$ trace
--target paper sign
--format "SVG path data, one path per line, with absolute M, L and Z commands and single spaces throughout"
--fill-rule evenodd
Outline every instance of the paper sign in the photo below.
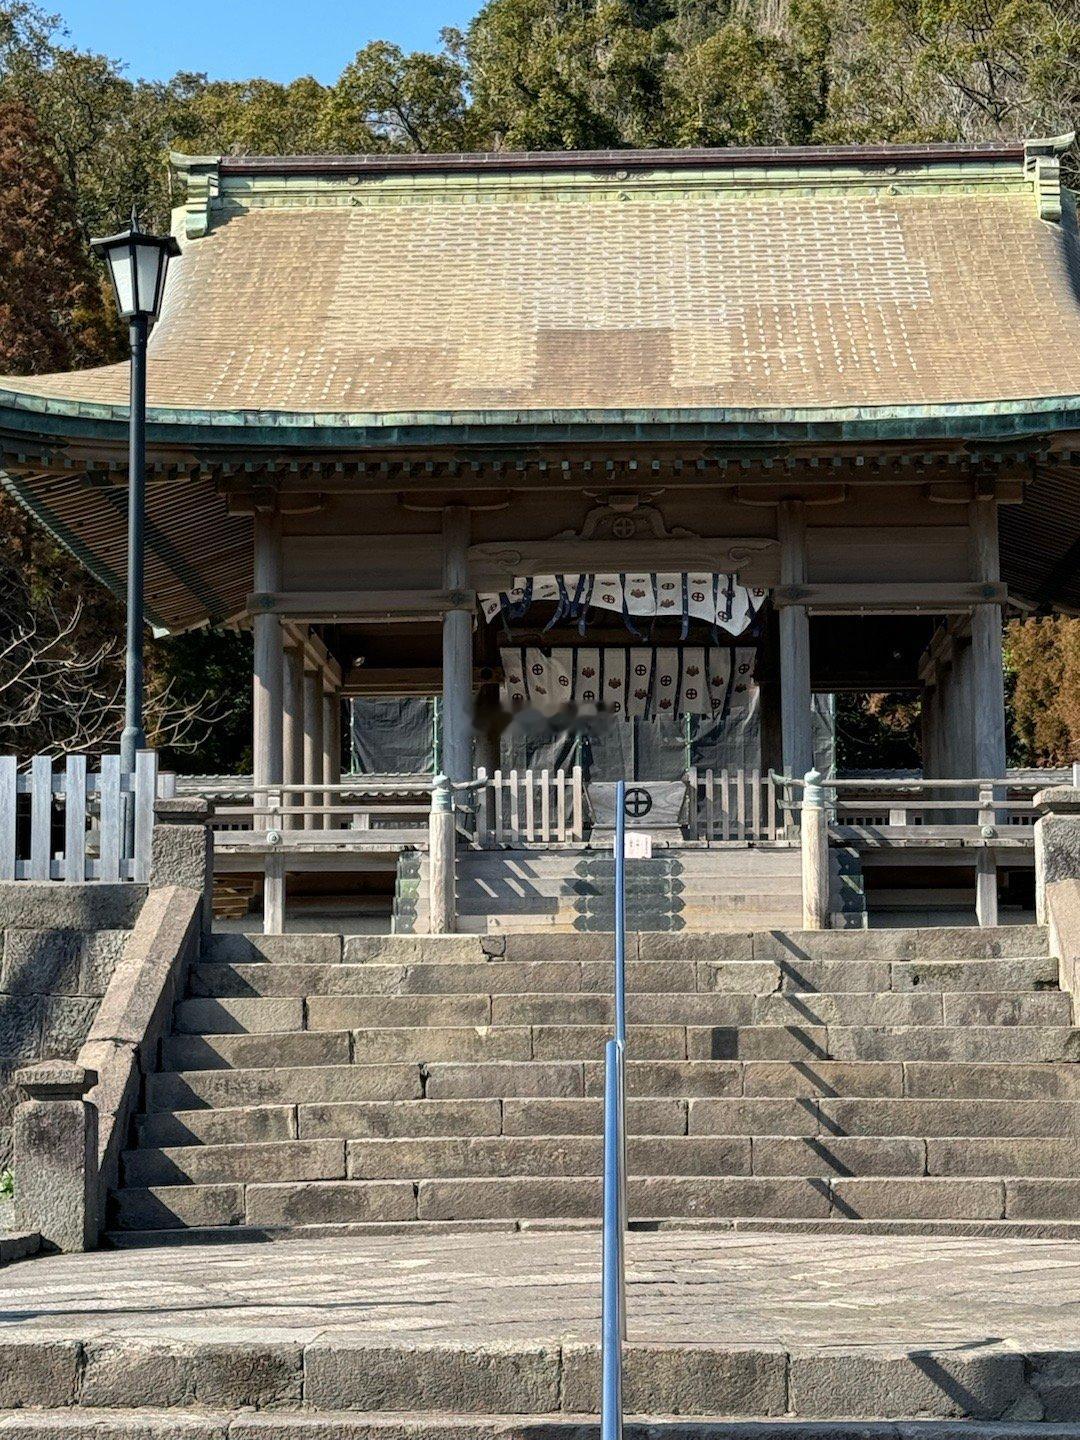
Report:
M 628 859 L 648 859 L 652 857 L 652 835 L 646 832 L 636 831 L 628 831 L 624 837 L 624 856 Z

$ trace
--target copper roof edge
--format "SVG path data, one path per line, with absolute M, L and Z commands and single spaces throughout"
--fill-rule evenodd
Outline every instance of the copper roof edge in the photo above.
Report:
M 223 177 L 267 174 L 458 173 L 473 171 L 618 170 L 659 168 L 789 166 L 852 164 L 923 164 L 984 160 L 1022 163 L 1031 141 L 1018 140 L 1008 142 L 934 143 L 611 150 L 548 152 L 459 152 L 439 154 L 388 154 L 207 157 L 175 154 L 170 158 L 177 168 L 216 163 Z

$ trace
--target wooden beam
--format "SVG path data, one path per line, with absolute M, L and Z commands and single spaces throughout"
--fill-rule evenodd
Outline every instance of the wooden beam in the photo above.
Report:
M 858 583 L 808 583 L 779 585 L 773 593 L 774 604 L 780 609 L 799 606 L 819 614 L 860 614 L 866 612 L 905 614 L 914 613 L 942 613 L 950 611 L 970 611 L 975 605 L 986 604 L 1001 605 L 1007 601 L 1007 587 L 999 582 L 894 582 Z
M 771 586 L 780 578 L 778 541 L 768 537 L 654 538 L 640 536 L 624 540 L 562 540 L 487 542 L 469 547 L 469 583 L 481 593 L 508 589 L 517 576 L 589 573 L 654 573 L 700 571 L 711 573 L 737 572 L 742 584 Z
M 475 594 L 465 590 L 403 590 L 395 591 L 265 591 L 252 593 L 247 598 L 247 610 L 251 615 L 270 614 L 307 623 L 347 621 L 380 621 L 386 623 L 406 623 L 412 621 L 436 619 L 452 611 L 472 612 L 475 608 Z
M 288 641 L 301 651 L 304 668 L 320 672 L 331 688 L 341 687 L 342 679 L 341 666 L 331 654 L 322 639 L 304 625 L 285 620 L 282 624 Z

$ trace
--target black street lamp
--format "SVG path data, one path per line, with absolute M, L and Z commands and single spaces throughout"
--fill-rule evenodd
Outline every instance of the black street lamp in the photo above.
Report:
M 169 259 L 181 252 L 175 237 L 158 237 L 140 230 L 134 207 L 128 229 L 114 236 L 91 240 L 91 251 L 107 260 L 120 316 L 129 321 L 131 359 L 129 429 L 129 469 L 126 646 L 125 667 L 125 720 L 120 749 L 122 772 L 134 773 L 136 752 L 144 746 L 143 703 L 144 550 L 145 482 L 146 346 L 149 327 L 160 311 Z

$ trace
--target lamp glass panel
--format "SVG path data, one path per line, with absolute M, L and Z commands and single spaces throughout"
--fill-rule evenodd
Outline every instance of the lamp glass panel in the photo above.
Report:
M 133 247 L 128 245 L 119 245 L 109 250 L 107 257 L 117 297 L 119 310 L 122 315 L 131 315 L 135 309 L 134 266 Z
M 156 244 L 139 244 L 135 247 L 136 259 L 137 289 L 137 312 L 151 315 L 155 314 L 158 300 L 159 276 L 164 257 L 161 247 Z

